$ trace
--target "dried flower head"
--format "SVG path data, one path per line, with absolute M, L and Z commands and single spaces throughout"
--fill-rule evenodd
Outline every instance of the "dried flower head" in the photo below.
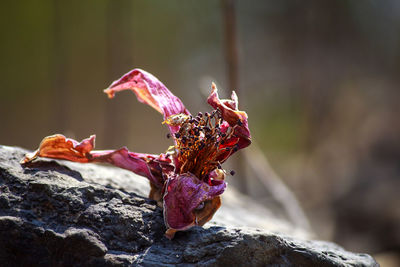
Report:
M 166 236 L 171 239 L 177 231 L 185 230 L 195 225 L 203 225 L 210 220 L 221 204 L 220 196 L 224 191 L 226 187 L 225 179 L 226 173 L 221 166 L 232 154 L 250 144 L 251 140 L 246 113 L 238 110 L 238 100 L 234 91 L 230 99 L 226 100 L 219 99 L 216 86 L 212 83 L 212 90 L 207 102 L 215 109 L 210 113 L 199 113 L 192 116 L 180 100 L 175 96 L 154 76 L 140 69 L 134 69 L 113 83 L 104 92 L 111 98 L 119 91 L 132 90 L 140 102 L 150 105 L 164 116 L 163 124 L 168 125 L 170 132 L 167 137 L 173 139 L 174 143 L 164 154 L 156 155 L 130 152 L 124 147 L 120 149 L 99 151 L 93 150 L 95 139 L 94 135 L 80 142 L 70 139 L 58 134 L 44 138 L 39 147 L 35 152 L 27 154 L 21 163 L 25 164 L 39 157 L 62 159 L 83 163 L 94 162 L 106 162 L 148 178 L 151 186 L 149 197 L 157 202 L 163 209 L 165 224 L 167 228 Z

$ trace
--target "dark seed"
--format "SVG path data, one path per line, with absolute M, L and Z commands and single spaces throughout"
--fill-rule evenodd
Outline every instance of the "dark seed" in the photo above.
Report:
M 169 139 L 171 136 L 171 134 L 169 133 L 165 136 Z
M 232 170 L 230 171 L 230 175 L 233 175 L 231 176 L 235 175 L 235 171 L 233 170 Z
M 244 125 L 243 124 L 241 120 L 239 118 L 237 124 L 240 126 Z
M 178 138 L 180 137 L 180 134 L 179 133 L 175 133 L 175 137 Z

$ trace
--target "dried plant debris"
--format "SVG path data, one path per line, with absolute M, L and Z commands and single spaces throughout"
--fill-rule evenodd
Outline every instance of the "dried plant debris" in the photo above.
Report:
M 172 240 L 176 231 L 186 230 L 197 225 L 201 226 L 210 220 L 221 204 L 220 196 L 224 191 L 226 187 L 225 177 L 226 173 L 221 166 L 233 153 L 250 145 L 251 139 L 246 112 L 238 110 L 238 98 L 234 91 L 230 99 L 220 99 L 214 82 L 211 92 L 207 100 L 214 110 L 210 113 L 191 115 L 179 98 L 172 94 L 156 77 L 140 69 L 134 69 L 113 83 L 104 92 L 112 99 L 117 92 L 125 90 L 132 90 L 140 102 L 150 105 L 164 116 L 163 124 L 167 125 L 170 131 L 167 137 L 173 139 L 174 143 L 166 152 L 158 155 L 131 152 L 125 147 L 115 150 L 107 150 L 101 151 L 93 150 L 95 145 L 95 135 L 79 142 L 59 134 L 45 137 L 36 151 L 25 156 L 21 163 L 26 164 L 38 157 L 61 159 L 82 163 L 97 162 L 105 162 L 131 171 L 148 178 L 151 186 L 149 197 L 159 203 L 163 207 L 164 221 L 167 228 L 165 235 Z

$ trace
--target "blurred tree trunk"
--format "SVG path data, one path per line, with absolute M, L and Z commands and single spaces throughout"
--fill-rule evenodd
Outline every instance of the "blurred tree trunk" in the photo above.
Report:
M 224 47 L 226 63 L 226 67 L 228 79 L 228 91 L 235 90 L 238 95 L 239 99 L 243 99 L 243 95 L 239 89 L 238 58 L 237 37 L 236 32 L 235 1 L 233 0 L 221 0 L 224 30 Z M 243 159 L 243 156 L 239 154 L 236 154 L 232 161 L 232 165 L 235 166 L 235 171 L 240 179 L 235 179 L 235 183 L 240 191 L 243 193 L 248 193 L 247 183 Z

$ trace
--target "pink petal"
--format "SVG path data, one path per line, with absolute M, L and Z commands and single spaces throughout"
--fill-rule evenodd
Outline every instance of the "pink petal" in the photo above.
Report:
M 231 99 L 225 99 L 221 100 L 218 95 L 217 89 L 215 85 L 216 84 L 212 84 L 212 92 L 206 101 L 215 109 L 219 109 L 222 113 L 222 118 L 228 123 L 223 123 L 221 126 L 221 131 L 224 132 L 230 127 L 234 127 L 234 132 L 233 136 L 229 139 L 222 145 L 220 145 L 220 149 L 223 148 L 232 148 L 236 147 L 238 149 L 232 150 L 228 150 L 220 155 L 218 160 L 223 161 L 237 150 L 247 147 L 251 144 L 251 137 L 248 125 L 247 115 L 246 112 L 238 110 L 238 99 L 236 93 L 232 92 Z
M 131 152 L 125 147 L 118 150 L 93 151 L 95 140 L 95 136 L 93 135 L 89 138 L 82 140 L 80 143 L 72 139 L 67 138 L 62 135 L 58 134 L 50 136 L 44 138 L 40 145 L 39 149 L 32 153 L 27 154 L 21 163 L 25 164 L 33 160 L 38 157 L 42 157 L 67 160 L 75 162 L 87 163 L 92 162 L 100 162 L 109 163 L 118 167 L 126 169 L 143 176 L 147 177 L 151 182 L 159 188 L 162 188 L 164 180 L 162 176 L 162 170 L 161 165 L 169 165 L 172 161 L 162 156 L 138 153 Z
M 158 160 L 159 155 L 151 155 L 147 154 L 130 152 L 126 147 L 116 150 L 93 151 L 89 154 L 91 158 L 91 162 L 98 162 L 109 163 L 115 166 L 125 169 L 129 170 L 137 174 L 148 178 L 155 186 L 161 190 L 163 186 L 164 180 L 162 173 L 162 169 Z M 167 164 L 169 163 L 163 162 Z
M 164 220 L 167 227 L 177 230 L 184 230 L 198 224 L 197 221 L 201 219 L 196 217 L 196 209 L 202 202 L 211 200 L 223 193 L 227 184 L 223 181 L 213 181 L 213 185 L 209 185 L 201 181 L 195 176 L 189 173 L 188 173 L 177 176 L 174 176 L 169 178 L 166 183 L 165 192 L 163 197 L 164 203 Z M 212 209 L 209 220 L 217 209 Z
M 179 98 L 174 95 L 168 90 L 164 84 L 151 74 L 141 69 L 133 69 L 118 80 L 114 81 L 104 92 L 108 95 L 109 98 L 113 98 L 116 92 L 127 90 L 132 90 L 136 95 L 138 100 L 141 102 L 149 105 L 164 115 L 164 120 L 166 120 L 169 116 L 182 113 L 188 115 L 190 114 Z M 179 130 L 179 126 L 169 126 L 171 132 L 174 133 Z

